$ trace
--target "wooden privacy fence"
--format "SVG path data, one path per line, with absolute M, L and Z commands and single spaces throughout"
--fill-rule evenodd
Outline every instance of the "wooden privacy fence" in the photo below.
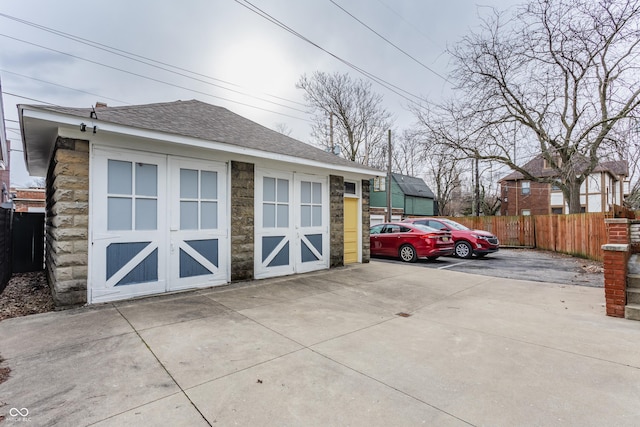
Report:
M 604 219 L 610 216 L 610 214 L 600 213 L 586 213 L 584 214 L 556 215 L 523 216 L 456 217 L 451 219 L 471 228 L 489 231 L 498 237 L 502 246 L 524 247 L 540 249 L 564 253 L 576 256 L 602 261 L 603 257 L 601 246 L 607 242 L 607 232 Z

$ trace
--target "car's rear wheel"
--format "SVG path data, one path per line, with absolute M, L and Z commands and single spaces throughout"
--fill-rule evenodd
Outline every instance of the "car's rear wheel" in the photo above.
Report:
M 467 242 L 463 241 L 460 241 L 456 243 L 455 248 L 455 254 L 457 257 L 464 258 L 471 258 L 473 254 L 471 245 Z
M 415 250 L 411 245 L 406 244 L 402 246 L 401 246 L 399 251 L 399 255 L 402 261 L 407 262 L 416 262 L 417 258 L 417 254 Z

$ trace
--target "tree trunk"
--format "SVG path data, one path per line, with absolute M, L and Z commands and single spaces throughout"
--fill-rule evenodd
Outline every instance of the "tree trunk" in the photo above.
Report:
M 568 182 L 569 190 L 569 194 L 565 196 L 567 200 L 568 204 L 569 212 L 571 214 L 577 213 L 581 213 L 580 192 L 581 182 L 574 181 L 569 183 Z

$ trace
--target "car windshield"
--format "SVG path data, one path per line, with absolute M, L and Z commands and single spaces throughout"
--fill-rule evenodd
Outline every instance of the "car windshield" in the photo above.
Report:
M 440 220 L 452 229 L 461 230 L 470 230 L 469 228 L 463 225 L 451 220 L 443 219 L 444 220 Z
M 421 231 L 428 232 L 437 232 L 440 231 L 434 228 L 430 227 L 429 227 L 425 225 L 419 224 L 413 224 L 413 227 Z

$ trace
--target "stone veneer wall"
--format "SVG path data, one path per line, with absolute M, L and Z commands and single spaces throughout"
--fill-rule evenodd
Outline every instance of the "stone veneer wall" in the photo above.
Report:
M 254 200 L 255 176 L 254 165 L 250 163 L 231 161 L 231 281 L 249 280 L 254 278 Z
M 330 268 L 339 267 L 344 265 L 344 177 L 340 176 L 330 175 L 329 184 L 330 221 Z
M 56 306 L 63 307 L 83 304 L 87 302 L 88 227 L 89 173 L 89 141 L 58 137 L 47 175 L 46 202 L 46 267 L 47 277 Z
M 361 199 L 362 203 L 362 263 L 368 263 L 370 260 L 370 180 L 362 180 L 362 195 Z

